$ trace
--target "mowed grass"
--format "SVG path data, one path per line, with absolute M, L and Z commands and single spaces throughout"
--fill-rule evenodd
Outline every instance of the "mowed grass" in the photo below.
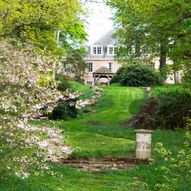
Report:
M 66 142 L 70 146 L 75 149 L 73 156 L 77 157 L 94 158 L 100 158 L 108 156 L 113 156 L 124 157 L 130 154 L 134 153 L 135 145 L 135 135 L 132 129 L 125 128 L 121 123 L 126 120 L 134 114 L 139 108 L 140 104 L 144 102 L 144 97 L 145 95 L 143 90 L 139 88 L 110 87 L 106 87 L 101 98 L 99 100 L 94 109 L 96 111 L 83 115 L 76 119 L 65 122 L 60 122 L 59 128 L 63 129 L 65 134 Z
M 152 95 L 156 97 L 160 94 L 162 93 L 166 93 L 174 91 L 172 92 L 180 92 L 184 91 L 184 87 L 180 84 L 167 84 L 163 86 L 154 87 L 152 91 Z
M 144 102 L 145 96 L 144 90 L 140 88 L 118 87 L 105 87 L 103 94 L 94 108 L 95 112 L 86 114 L 74 120 L 57 122 L 49 121 L 35 121 L 34 123 L 38 125 L 56 126 L 64 131 L 65 139 L 65 143 L 76 149 L 72 156 L 76 157 L 95 158 L 100 158 L 108 156 L 117 156 L 122 157 L 134 154 L 135 150 L 135 138 L 134 129 L 130 129 L 122 125 L 122 122 L 126 120 L 136 113 L 142 103 Z M 121 171 L 106 171 L 99 173 L 86 172 L 61 165 L 53 165 L 52 167 L 55 175 L 51 176 L 47 174 L 39 177 L 31 176 L 27 179 L 23 180 L 13 176 L 5 180 L 0 180 L 0 191 L 152 191 L 159 190 L 154 188 L 157 183 L 163 181 L 163 174 L 159 174 L 156 168 L 164 161 L 157 160 L 157 163 L 153 164 L 143 164 L 132 169 Z M 153 149 L 157 142 L 163 142 L 164 146 L 172 150 L 175 154 L 181 147 L 184 140 L 183 133 L 182 131 L 173 131 L 157 130 L 153 132 Z M 190 191 L 191 185 L 188 183 L 187 185 L 183 184 L 179 186 L 179 191 Z M 153 151 L 153 156 L 156 160 L 158 156 Z

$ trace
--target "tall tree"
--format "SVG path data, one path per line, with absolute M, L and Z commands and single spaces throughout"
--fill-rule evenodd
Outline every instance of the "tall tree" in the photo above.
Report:
M 161 70 L 165 69 L 166 65 L 166 59 L 169 58 L 177 63 L 188 62 L 191 57 L 191 43 L 190 39 L 191 35 L 191 4 L 189 0 L 142 0 L 138 1 L 130 0 L 108 0 L 109 5 L 116 10 L 115 13 L 114 19 L 117 24 L 119 28 L 116 33 L 122 48 L 133 47 L 135 48 L 138 42 L 142 55 L 146 53 L 147 57 L 156 57 L 156 56 L 160 58 L 160 68 Z M 136 51 L 132 52 L 128 51 L 124 54 L 136 55 Z
M 41 48 L 49 50 L 55 50 L 57 39 L 55 38 L 58 30 L 63 32 L 69 40 L 77 39 L 81 39 L 85 37 L 84 26 L 80 16 L 83 12 L 82 6 L 78 0 L 15 0 L 0 0 L 0 37 L 13 37 L 19 39 L 23 42 L 31 43 Z

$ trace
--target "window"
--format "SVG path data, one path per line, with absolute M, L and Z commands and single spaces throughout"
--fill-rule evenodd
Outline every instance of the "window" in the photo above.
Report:
M 116 56 L 117 53 L 117 49 L 118 51 L 117 47 L 114 47 L 114 53 Z
M 93 54 L 97 54 L 101 55 L 102 53 L 102 47 L 100 46 L 95 46 L 97 47 L 93 47 Z
M 117 47 L 112 46 L 108 46 L 108 53 L 109 55 L 113 55 L 117 53 Z
M 113 47 L 109 47 L 109 54 L 113 55 Z
M 93 63 L 88 63 L 88 72 L 93 72 Z
M 112 63 L 109 63 L 109 70 L 112 70 Z
M 95 47 L 93 47 L 93 54 L 97 54 L 97 48 Z
M 101 47 L 97 47 L 97 54 L 101 54 L 102 53 L 101 49 L 102 51 Z

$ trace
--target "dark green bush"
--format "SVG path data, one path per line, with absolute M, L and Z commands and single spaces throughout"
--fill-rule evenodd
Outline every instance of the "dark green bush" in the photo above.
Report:
M 191 88 L 191 70 L 189 67 L 189 70 L 188 68 L 186 72 L 185 72 L 182 80 L 185 87 L 187 88 Z
M 162 92 L 157 98 L 157 99 L 152 97 L 143 105 L 138 113 L 130 120 L 126 122 L 126 125 L 130 127 L 136 128 L 155 129 L 159 128 L 164 129 L 169 129 L 173 130 L 177 128 L 184 128 L 186 127 L 187 119 L 191 118 L 191 95 L 190 93 L 185 91 L 181 92 L 171 91 L 173 92 Z
M 156 114 L 159 108 L 159 102 L 156 98 L 152 97 L 146 101 L 146 102 L 140 109 L 138 113 L 131 119 L 128 121 L 124 123 L 129 127 L 140 129 L 157 129 L 158 127 L 158 123 L 157 119 Z
M 62 119 L 66 119 L 66 120 L 68 119 L 77 117 L 78 113 L 78 110 L 74 107 L 76 106 L 71 106 L 69 102 L 65 101 L 61 102 L 58 104 L 59 105 L 55 107 L 49 117 L 49 118 L 53 120 Z
M 159 95 L 158 99 L 160 100 L 159 110 L 157 113 L 158 118 L 159 116 L 161 127 L 168 129 L 183 128 L 186 126 L 187 120 L 189 118 L 191 118 L 191 95 L 189 92 L 185 91 L 181 92 L 171 92 L 165 93 L 165 92 Z
M 119 83 L 124 86 L 131 86 L 135 87 L 142 86 L 146 87 L 147 86 L 151 86 L 158 85 L 162 83 L 162 79 L 160 77 L 159 72 L 155 70 L 152 66 L 144 64 L 140 64 L 137 63 L 133 64 L 132 64 L 124 66 L 119 69 L 114 77 L 112 78 L 111 83 Z
M 65 80 L 63 80 L 59 82 L 57 88 L 59 91 L 65 91 L 67 89 L 71 88 L 71 86 L 69 82 Z

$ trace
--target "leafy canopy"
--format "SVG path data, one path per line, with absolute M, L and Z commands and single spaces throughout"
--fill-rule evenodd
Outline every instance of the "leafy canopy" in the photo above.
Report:
M 117 29 L 116 35 L 119 40 L 121 47 L 119 58 L 127 60 L 133 57 L 141 59 L 149 59 L 153 57 L 159 56 L 161 63 L 161 67 L 165 67 L 167 57 L 179 64 L 186 63 L 190 62 L 191 56 L 191 40 L 191 4 L 189 0 L 142 0 L 138 1 L 130 0 L 107 0 L 108 4 L 115 10 L 115 14 L 114 19 L 116 23 Z
M 82 4 L 77 0 L 0 0 L 0 37 L 13 37 L 19 39 L 23 42 L 28 42 L 32 43 L 41 48 L 45 48 L 49 50 L 54 50 L 56 46 L 57 31 L 61 31 L 69 39 L 73 41 L 78 40 L 85 38 L 84 25 L 80 18 L 83 13 Z

